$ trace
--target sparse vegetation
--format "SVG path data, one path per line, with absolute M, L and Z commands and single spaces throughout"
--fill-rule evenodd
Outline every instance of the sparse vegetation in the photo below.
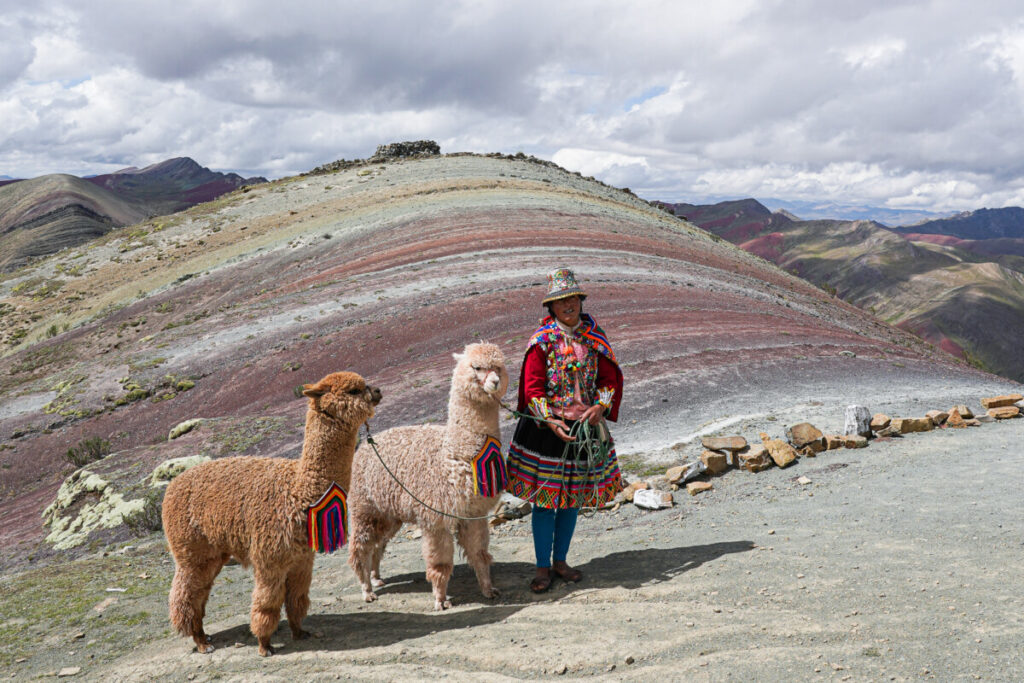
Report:
M 197 321 L 210 315 L 209 311 L 205 309 L 201 311 L 189 314 L 180 320 L 167 323 L 162 329 L 165 330 L 169 330 L 178 327 L 192 324 Z
M 67 343 L 62 343 L 34 348 L 26 352 L 20 361 L 12 365 L 9 372 L 13 374 L 32 372 L 42 367 L 56 363 L 68 357 L 72 349 L 71 344 Z
M 124 518 L 124 524 L 134 535 L 142 537 L 147 536 L 162 529 L 162 504 L 164 489 L 149 489 L 144 497 L 144 507 L 133 514 Z
M 78 444 L 67 449 L 64 458 L 71 464 L 78 468 L 107 456 L 111 451 L 111 446 L 110 442 L 100 437 L 89 437 L 79 442 Z
M 163 357 L 157 357 L 149 359 L 136 361 L 129 363 L 129 369 L 133 372 L 138 372 L 157 367 L 167 361 L 167 359 Z
M 270 434 L 285 429 L 285 418 L 277 418 L 259 417 L 257 418 L 248 418 L 228 429 L 216 435 L 212 440 L 219 445 L 217 455 L 222 456 L 243 453 L 258 444 Z

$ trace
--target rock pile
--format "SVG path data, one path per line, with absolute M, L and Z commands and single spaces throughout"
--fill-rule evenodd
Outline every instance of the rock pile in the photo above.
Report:
M 421 140 L 417 141 L 408 141 L 379 145 L 371 159 L 378 160 L 384 158 L 391 158 L 410 157 L 422 155 L 426 155 L 435 156 L 440 154 L 440 147 L 436 142 L 429 140 Z
M 893 417 L 880 413 L 872 414 L 862 406 L 850 406 L 846 408 L 844 435 L 824 434 L 812 424 L 803 422 L 785 428 L 785 439 L 774 438 L 763 432 L 759 434 L 761 444 L 749 444 L 743 436 L 718 436 L 701 438 L 703 449 L 697 461 L 685 463 L 668 468 L 663 477 L 630 483 L 609 507 L 616 509 L 623 503 L 634 502 L 637 491 L 645 491 L 641 506 L 650 509 L 671 506 L 671 493 L 664 490 L 666 483 L 673 491 L 683 484 L 691 496 L 713 489 L 713 484 L 705 479 L 723 474 L 733 468 L 759 472 L 772 466 L 787 467 L 797 463 L 800 458 L 813 457 L 831 450 L 866 448 L 870 438 L 901 437 L 906 434 L 949 428 L 977 427 L 984 423 L 1024 416 L 1024 396 L 1018 393 L 980 400 L 987 413 L 979 418 L 964 404 L 955 405 L 948 410 L 931 410 L 923 417 Z
M 982 423 L 1024 416 L 1024 395 L 1012 394 L 1002 396 L 980 399 L 988 414 L 977 416 L 964 404 L 953 405 L 949 410 L 931 410 L 923 417 L 893 417 L 880 413 L 872 414 L 863 406 L 849 406 L 845 413 L 846 422 L 844 434 L 824 434 L 812 424 L 803 422 L 785 428 L 785 439 L 774 438 L 763 432 L 758 435 L 762 443 L 751 444 L 741 435 L 702 437 L 702 452 L 697 460 L 669 467 L 663 476 L 631 482 L 605 509 L 617 510 L 625 502 L 647 509 L 671 508 L 675 503 L 672 493 L 684 486 L 691 497 L 714 489 L 709 478 L 722 475 L 731 469 L 759 472 L 774 466 L 782 468 L 796 464 L 800 458 L 817 456 L 830 450 L 868 448 L 870 438 L 894 438 L 909 434 L 937 429 L 979 427 Z M 495 525 L 530 514 L 530 504 L 524 501 L 515 505 L 505 504 L 491 523 Z M 799 481 L 806 484 L 811 482 L 802 477 Z M 865 429 L 868 434 L 856 433 Z

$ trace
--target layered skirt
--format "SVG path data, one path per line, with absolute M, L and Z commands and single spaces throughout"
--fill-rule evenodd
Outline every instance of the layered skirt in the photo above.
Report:
M 507 467 L 509 480 L 506 490 L 513 495 L 529 501 L 539 507 L 560 509 L 565 508 L 599 507 L 611 501 L 623 487 L 613 442 L 609 442 L 609 452 L 603 462 L 588 462 L 586 453 L 577 443 L 571 443 L 569 447 L 548 428 L 537 424 L 532 418 L 520 418 L 509 448 Z M 574 427 L 575 421 L 565 420 L 570 429 Z

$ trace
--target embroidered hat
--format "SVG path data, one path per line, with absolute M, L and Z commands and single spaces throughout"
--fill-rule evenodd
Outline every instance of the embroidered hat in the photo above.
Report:
M 573 296 L 579 296 L 581 301 L 585 299 L 587 295 L 580 286 L 577 281 L 573 271 L 567 268 L 560 268 L 553 271 L 547 276 L 548 282 L 548 291 L 541 303 L 545 305 L 551 302 Z

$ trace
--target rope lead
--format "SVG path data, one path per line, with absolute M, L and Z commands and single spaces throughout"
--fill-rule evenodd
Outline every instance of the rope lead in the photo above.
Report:
M 592 432 L 591 425 L 585 420 L 580 420 L 570 429 L 569 436 L 574 437 L 575 441 L 566 442 L 562 455 L 559 476 L 564 473 L 566 462 L 572 454 L 573 445 L 577 445 L 585 456 L 588 476 L 595 481 L 591 484 L 594 499 L 596 499 L 599 485 L 592 475 L 596 471 L 603 471 L 609 452 L 608 442 L 598 438 Z M 368 424 L 365 424 L 367 436 L 366 441 L 371 447 L 384 469 L 413 500 L 434 513 L 450 518 L 466 521 L 484 520 L 499 517 L 494 513 L 482 516 L 466 517 L 439 510 L 420 499 L 398 478 L 385 462 L 378 450 Z M 514 416 L 531 419 L 539 423 L 551 423 L 551 421 L 529 414 L 515 411 L 502 402 L 501 406 Z M 588 510 L 591 516 L 597 511 L 598 507 L 585 507 L 580 510 Z M 537 493 L 526 501 L 533 504 Z M 551 477 L 545 477 L 545 481 L 549 481 Z

